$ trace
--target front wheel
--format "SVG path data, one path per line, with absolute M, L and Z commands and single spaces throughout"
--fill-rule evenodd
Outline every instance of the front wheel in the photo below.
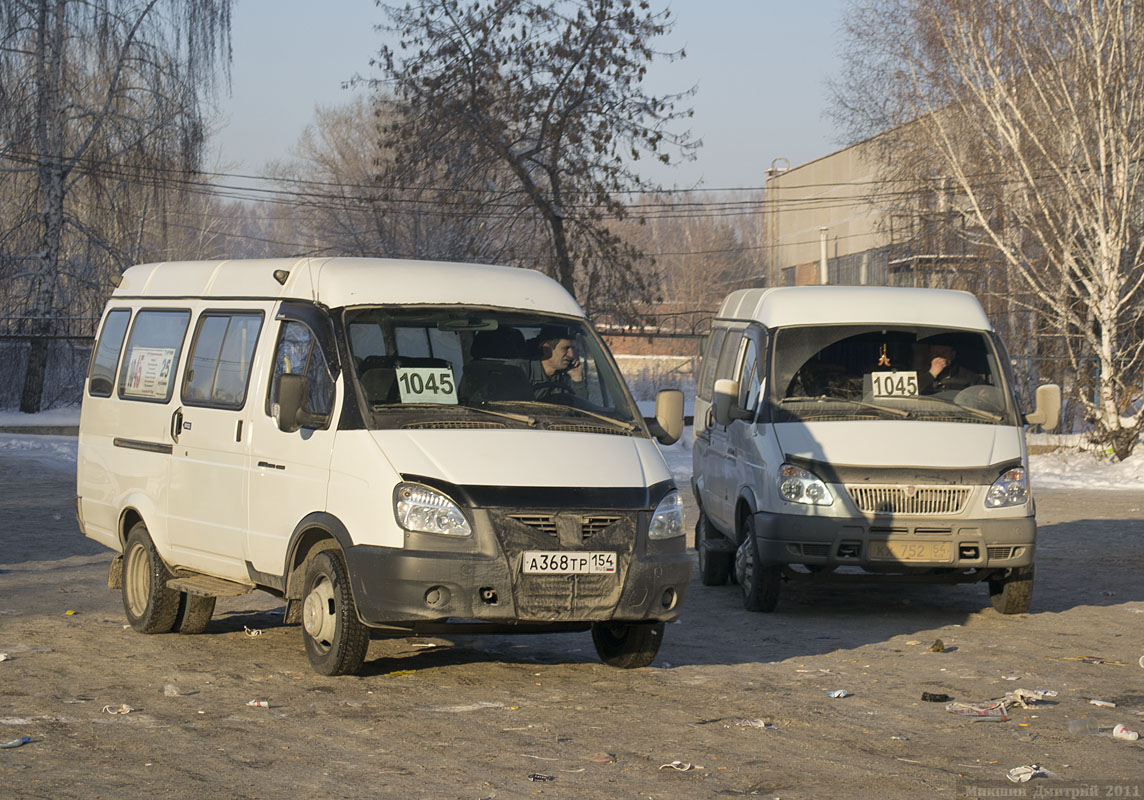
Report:
M 623 623 L 605 622 L 593 624 L 591 633 L 594 645 L 602 662 L 609 666 L 625 669 L 638 668 L 648 666 L 655 658 L 661 646 L 664 628 L 664 623 Z
M 763 561 L 759 554 L 753 518 L 748 516 L 745 521 L 744 537 L 735 555 L 735 575 L 742 591 L 744 606 L 748 611 L 771 612 L 775 610 L 781 586 L 781 577 L 782 565 L 778 563 Z
M 363 664 L 369 642 L 368 631 L 358 618 L 343 557 L 337 550 L 325 550 L 314 557 L 306 569 L 302 618 L 302 634 L 307 655 L 314 669 L 320 674 L 331 676 L 357 673 Z
M 1002 578 L 992 578 L 988 580 L 989 591 L 993 607 L 999 612 L 1006 615 L 1013 614 L 1026 613 L 1030 607 L 1034 578 L 1034 566 L 1012 568 L 1008 575 Z
M 732 553 L 725 550 L 713 550 L 708 546 L 718 534 L 715 533 L 707 516 L 701 510 L 695 529 L 695 546 L 698 556 L 699 569 L 701 582 L 706 586 L 720 586 L 726 583 L 731 572 L 732 562 Z

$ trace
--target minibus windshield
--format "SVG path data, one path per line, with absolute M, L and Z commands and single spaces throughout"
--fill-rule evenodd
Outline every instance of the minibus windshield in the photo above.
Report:
M 774 335 L 773 367 L 769 389 L 773 422 L 844 420 L 915 420 L 1014 425 L 1015 411 L 994 344 L 986 333 L 924 326 L 879 324 L 790 327 L 778 330 Z
M 437 426 L 478 427 L 536 427 L 643 435 L 637 420 L 638 413 L 600 338 L 582 320 L 500 309 L 456 307 L 377 307 L 347 308 L 342 316 L 353 364 L 352 372 L 368 413 L 368 423 L 377 428 Z

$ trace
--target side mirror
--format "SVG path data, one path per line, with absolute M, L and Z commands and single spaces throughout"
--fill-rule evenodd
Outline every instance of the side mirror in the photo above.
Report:
M 684 400 L 682 391 L 673 389 L 657 392 L 654 418 L 645 418 L 650 430 L 657 440 L 664 445 L 670 445 L 678 441 L 682 434 L 684 425 L 684 417 L 683 410 Z
M 1061 400 L 1061 391 L 1059 385 L 1053 384 L 1047 384 L 1038 387 L 1035 394 L 1035 407 L 1032 412 L 1024 415 L 1024 421 L 1028 424 L 1037 424 L 1047 431 L 1056 428 L 1060 422 Z
M 290 433 L 298 430 L 301 426 L 300 418 L 304 399 L 308 390 L 308 382 L 304 374 L 283 374 L 279 377 L 278 388 L 278 398 L 272 409 L 279 429 L 284 432 Z
M 739 382 L 728 379 L 715 380 L 713 391 L 713 413 L 714 419 L 717 424 L 725 426 L 729 424 L 736 418 L 734 414 L 739 394 Z

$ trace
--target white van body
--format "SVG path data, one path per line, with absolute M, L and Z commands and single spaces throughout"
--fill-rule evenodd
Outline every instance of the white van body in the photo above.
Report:
M 1036 414 L 1022 415 L 1017 406 L 1007 354 L 976 298 L 965 292 L 903 288 L 815 286 L 741 290 L 728 295 L 715 318 L 700 376 L 695 412 L 693 489 L 701 511 L 695 534 L 703 583 L 715 586 L 736 577 L 749 609 L 773 611 L 783 579 L 876 579 L 943 582 L 987 581 L 996 607 L 1007 614 L 1027 610 L 1032 585 L 1036 530 L 1023 425 L 1027 421 L 1054 427 L 1059 413 L 1059 388 L 1041 387 Z
M 207 625 L 216 597 L 262 589 L 287 599 L 287 621 L 300 622 L 314 668 L 326 674 L 354 673 L 362 663 L 371 631 L 422 632 L 456 621 L 500 623 L 502 631 L 591 630 L 602 659 L 620 666 L 641 666 L 654 658 L 665 622 L 676 618 L 690 577 L 679 496 L 663 458 L 603 344 L 570 294 L 536 271 L 466 264 L 333 258 L 167 263 L 130 267 L 107 304 L 84 395 L 78 446 L 77 509 L 82 533 L 119 553 L 108 582 L 123 589 L 126 614 L 138 631 L 198 633 Z M 570 337 L 583 360 L 582 398 L 573 394 L 567 374 L 546 375 L 526 344 L 546 331 Z M 682 428 L 681 399 L 667 394 L 652 429 L 667 442 Z M 541 375 L 545 396 L 534 395 L 528 372 Z

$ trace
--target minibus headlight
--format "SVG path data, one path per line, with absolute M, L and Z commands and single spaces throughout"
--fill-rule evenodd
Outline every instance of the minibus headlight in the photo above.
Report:
M 788 502 L 810 505 L 829 505 L 833 503 L 833 498 L 827 486 L 814 474 L 802 468 L 784 462 L 780 469 L 778 480 L 780 496 Z
M 472 529 L 466 517 L 456 503 L 442 493 L 420 484 L 402 483 L 396 487 L 394 495 L 394 508 L 396 519 L 399 525 L 405 530 L 452 536 L 470 536 Z
M 990 508 L 996 508 L 1023 505 L 1028 501 L 1028 487 L 1026 471 L 1023 467 L 1015 467 L 1005 472 L 990 486 L 985 499 L 985 507 Z
M 661 540 L 682 536 L 684 532 L 683 505 L 679 492 L 673 490 L 660 501 L 653 514 L 650 522 L 648 534 L 650 539 Z

